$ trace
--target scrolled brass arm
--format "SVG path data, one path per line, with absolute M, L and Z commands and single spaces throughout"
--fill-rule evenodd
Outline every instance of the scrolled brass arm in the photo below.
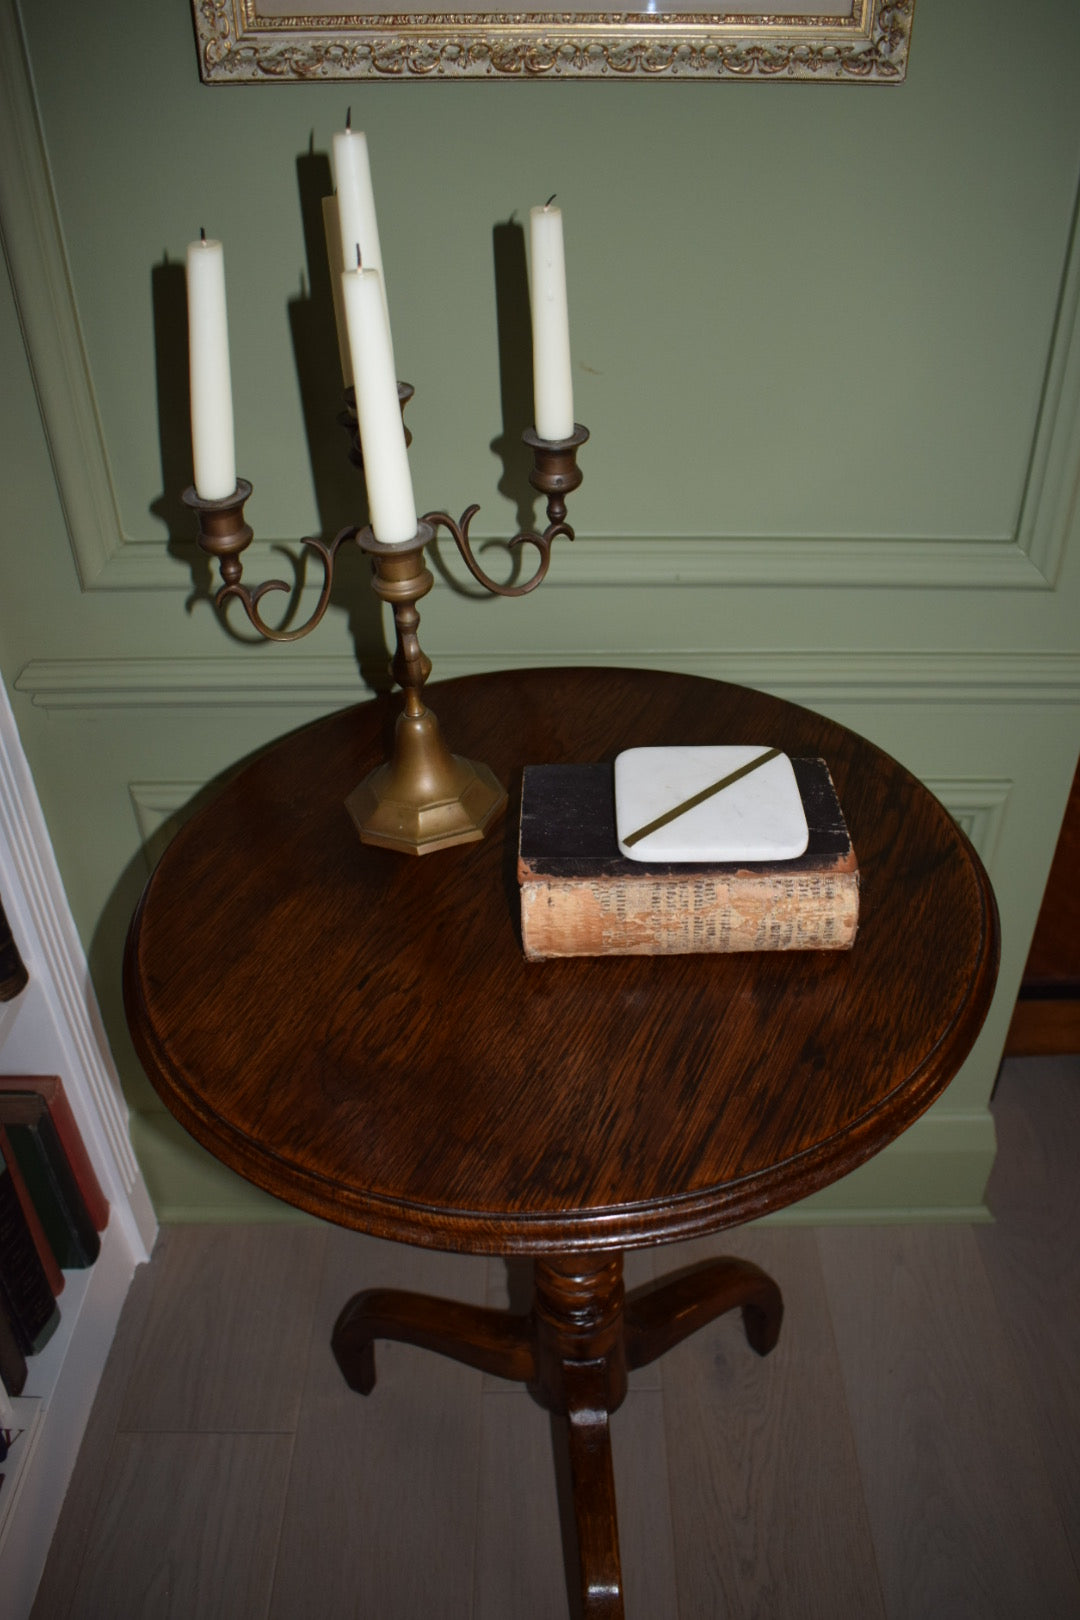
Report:
M 550 550 L 552 541 L 562 535 L 573 542 L 574 532 L 568 523 L 561 521 L 551 522 L 542 534 L 531 531 L 521 532 L 505 543 L 510 550 L 526 544 L 532 545 L 539 552 L 539 561 L 536 572 L 525 583 L 516 585 L 500 584 L 489 576 L 480 565 L 472 551 L 469 536 L 469 527 L 473 518 L 480 509 L 478 504 L 471 504 L 456 522 L 447 512 L 433 512 L 425 514 L 423 521 L 435 529 L 444 528 L 450 533 L 465 564 L 472 576 L 489 592 L 504 597 L 521 597 L 535 589 L 544 580 L 550 565 Z
M 348 524 L 328 543 L 317 537 L 305 537 L 300 544 L 317 554 L 324 570 L 317 603 L 306 621 L 295 628 L 274 628 L 262 615 L 260 604 L 269 593 L 291 593 L 293 589 L 285 580 L 271 579 L 251 588 L 242 582 L 242 554 L 254 537 L 244 517 L 244 507 L 253 490 L 250 482 L 240 479 L 231 495 L 218 499 L 203 499 L 193 487 L 184 492 L 182 499 L 198 515 L 198 546 L 218 562 L 223 583 L 215 595 L 215 605 L 223 611 L 231 600 L 238 600 L 250 624 L 262 638 L 279 643 L 296 642 L 310 633 L 322 620 L 330 603 L 337 551 L 344 542 L 360 539 L 361 548 L 392 555 L 400 548 L 382 546 L 367 530 Z M 500 584 L 483 569 L 472 550 L 468 529 L 480 506 L 472 503 L 457 521 L 445 511 L 426 513 L 415 540 L 421 545 L 440 528 L 447 529 L 472 577 L 488 592 L 503 597 L 521 597 L 535 590 L 549 573 L 552 541 L 562 536 L 573 542 L 574 530 L 566 520 L 566 499 L 583 481 L 576 454 L 589 437 L 587 429 L 576 423 L 572 434 L 564 440 L 543 440 L 530 428 L 522 436 L 534 453 L 530 484 L 546 498 L 548 525 L 542 533 L 527 529 L 505 543 L 511 551 L 530 544 L 538 554 L 537 570 L 522 584 Z M 399 385 L 399 400 L 412 393 L 408 385 Z
M 214 597 L 216 607 L 223 611 L 230 600 L 238 600 L 249 622 L 261 637 L 276 642 L 295 642 L 306 636 L 321 622 L 329 605 L 333 583 L 335 558 L 340 545 L 356 538 L 358 527 L 352 524 L 342 528 L 329 544 L 317 537 L 303 537 L 301 544 L 318 555 L 323 566 L 323 579 L 316 605 L 308 619 L 300 626 L 289 629 L 276 628 L 267 623 L 260 611 L 260 602 L 269 593 L 290 593 L 294 589 L 285 580 L 271 579 L 251 588 L 242 583 L 242 553 L 253 540 L 253 531 L 244 519 L 244 507 L 253 487 L 245 480 L 240 480 L 231 496 L 218 500 L 203 500 L 192 487 L 185 491 L 182 500 L 198 514 L 197 542 L 201 549 L 217 561 L 223 583 Z
M 299 627 L 287 629 L 274 628 L 265 621 L 259 609 L 260 599 L 272 592 L 290 593 L 293 588 L 286 581 L 271 578 L 250 590 L 239 578 L 222 585 L 215 597 L 215 605 L 222 611 L 229 600 L 235 599 L 239 601 L 249 621 L 262 637 L 275 642 L 295 642 L 309 634 L 323 619 L 331 598 L 336 552 L 343 542 L 354 539 L 358 531 L 357 525 L 343 527 L 328 545 L 316 537 L 303 537 L 301 544 L 319 555 L 323 568 L 323 579 L 317 603 L 308 619 Z
M 532 451 L 534 463 L 529 482 L 546 500 L 548 525 L 544 532 L 524 531 L 505 543 L 512 550 L 528 543 L 540 553 L 536 573 L 522 585 L 502 585 L 492 579 L 479 564 L 471 549 L 468 529 L 480 506 L 470 504 L 458 522 L 443 510 L 426 514 L 423 520 L 435 529 L 443 527 L 450 533 L 471 575 L 486 590 L 502 597 L 521 597 L 531 592 L 543 581 L 549 569 L 552 541 L 561 536 L 573 541 L 575 532 L 566 520 L 566 499 L 582 482 L 582 474 L 577 465 L 577 451 L 589 438 L 588 429 L 576 423 L 573 432 L 566 440 L 546 441 L 529 428 L 521 436 Z

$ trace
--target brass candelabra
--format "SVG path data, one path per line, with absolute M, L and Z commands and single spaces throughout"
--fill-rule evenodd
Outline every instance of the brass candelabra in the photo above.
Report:
M 552 541 L 561 536 L 573 541 L 574 531 L 567 521 L 566 497 L 583 481 L 576 454 L 590 435 L 578 424 L 567 440 L 543 440 L 530 428 L 522 436 L 534 455 L 530 483 L 546 500 L 548 524 L 542 533 L 523 531 L 505 543 L 513 550 L 528 544 L 539 554 L 535 573 L 523 583 L 501 584 L 487 574 L 473 554 L 468 531 L 479 506 L 471 504 L 457 521 L 444 511 L 425 513 L 412 540 L 391 545 L 377 541 L 370 526 L 347 525 L 328 543 L 317 537 L 304 537 L 301 543 L 319 557 L 324 572 L 317 602 L 308 619 L 297 628 L 277 629 L 263 619 L 260 604 L 266 594 L 291 591 L 286 582 L 275 578 L 251 588 L 242 582 L 242 554 L 254 537 L 243 513 L 253 486 L 243 479 L 226 499 L 204 500 L 190 487 L 182 498 L 198 515 L 198 545 L 217 561 L 223 582 L 214 600 L 221 611 L 235 598 L 258 633 L 269 641 L 294 642 L 309 634 L 322 620 L 331 600 L 336 556 L 342 545 L 355 542 L 371 559 L 374 593 L 393 608 L 397 646 L 390 667 L 405 695 L 390 758 L 364 778 L 344 801 L 363 842 L 417 854 L 480 839 L 506 805 L 507 793 L 486 765 L 452 754 L 422 693 L 432 666 L 419 644 L 417 603 L 433 587 L 434 577 L 425 564 L 424 549 L 442 528 L 449 532 L 471 576 L 490 593 L 515 598 L 533 591 L 548 574 Z M 350 433 L 350 460 L 363 466 L 354 403 L 348 396 L 344 422 Z M 403 407 L 414 390 L 399 382 L 399 399 Z

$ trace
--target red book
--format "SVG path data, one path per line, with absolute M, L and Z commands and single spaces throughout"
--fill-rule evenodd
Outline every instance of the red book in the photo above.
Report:
M 6 1076 L 0 1076 L 0 1093 L 14 1093 L 31 1094 L 43 1098 L 79 1190 L 97 1232 L 104 1231 L 109 1219 L 109 1206 L 92 1165 L 65 1094 L 60 1078 L 52 1076 Z
M 54 1296 L 60 1295 L 64 1287 L 65 1280 L 43 1228 L 35 1205 L 23 1177 L 6 1132 L 0 1122 L 0 1156 L 6 1164 L 29 1230 Z

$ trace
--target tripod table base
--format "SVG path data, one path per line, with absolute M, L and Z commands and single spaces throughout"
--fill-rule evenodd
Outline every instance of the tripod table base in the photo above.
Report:
M 647 1364 L 720 1315 L 740 1307 L 748 1340 L 754 1351 L 765 1356 L 777 1343 L 784 1308 L 777 1284 L 755 1265 L 732 1258 L 709 1261 L 652 1288 L 624 1296 L 622 1254 L 609 1252 L 599 1255 L 559 1255 L 536 1258 L 532 1310 L 523 1314 L 477 1307 L 407 1292 L 377 1289 L 356 1294 L 341 1312 L 332 1335 L 333 1352 L 350 1387 L 367 1396 L 375 1386 L 374 1340 L 391 1339 L 430 1349 L 485 1372 L 526 1384 L 536 1399 L 551 1412 L 566 1417 L 584 1620 L 618 1620 L 624 1614 L 615 1493 L 608 1418 L 625 1399 L 628 1371 Z

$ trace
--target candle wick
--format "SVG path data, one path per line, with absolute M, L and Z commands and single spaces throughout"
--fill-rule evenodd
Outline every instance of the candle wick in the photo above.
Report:
M 360 244 L 356 243 L 356 261 L 358 270 L 362 268 L 362 260 Z
M 549 208 L 554 201 L 557 194 L 552 194 L 549 198 L 545 204 L 545 209 Z
M 346 122 L 345 126 L 347 131 L 351 131 L 351 105 L 347 111 Z
M 200 241 L 204 244 L 206 241 L 206 232 L 204 227 L 200 227 Z

